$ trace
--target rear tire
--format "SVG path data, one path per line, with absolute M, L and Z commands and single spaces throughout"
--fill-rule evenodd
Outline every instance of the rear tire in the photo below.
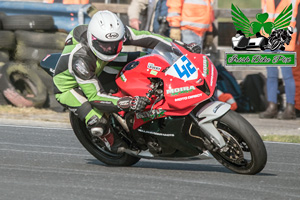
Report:
M 236 112 L 231 110 L 218 120 L 215 125 L 220 132 L 223 136 L 225 140 L 229 142 L 228 146 L 232 147 L 229 151 L 225 152 L 215 151 L 217 152 L 211 151 L 210 152 L 216 159 L 216 160 L 229 169 L 235 172 L 240 174 L 244 174 L 253 175 L 258 173 L 265 167 L 267 160 L 267 154 L 265 146 L 261 138 L 257 132 L 251 124 Z M 230 138 L 230 141 L 226 139 L 226 138 Z M 234 157 L 234 159 L 231 158 Z
M 92 141 L 92 138 L 89 132 L 86 127 L 85 123 L 82 121 L 71 112 L 70 113 L 70 121 L 74 132 L 76 136 L 80 142 L 85 148 L 91 154 L 100 161 L 108 165 L 115 166 L 129 166 L 133 165 L 138 162 L 141 158 L 131 156 L 125 153 L 119 154 L 112 153 L 108 151 L 107 151 Z
M 30 47 L 46 49 L 50 49 L 61 50 L 57 52 L 61 52 L 63 49 L 65 44 L 65 40 L 68 34 L 59 32 L 51 33 L 40 32 L 26 31 L 18 30 L 16 31 L 15 32 L 16 40 L 19 45 Z
M 50 15 L 13 15 L 9 16 L 6 16 L 2 17 L 2 21 L 3 29 L 6 30 L 54 30 L 54 21 L 52 16 Z

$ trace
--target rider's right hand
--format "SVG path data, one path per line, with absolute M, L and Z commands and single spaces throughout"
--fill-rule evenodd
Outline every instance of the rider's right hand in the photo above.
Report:
M 124 111 L 133 111 L 135 112 L 142 111 L 144 110 L 146 106 L 150 104 L 150 102 L 149 98 L 141 96 L 136 96 L 132 97 L 128 96 L 127 97 L 123 97 L 118 100 L 117 104 L 120 109 Z

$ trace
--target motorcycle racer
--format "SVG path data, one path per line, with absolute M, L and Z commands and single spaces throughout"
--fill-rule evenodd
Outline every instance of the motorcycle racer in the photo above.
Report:
M 153 49 L 160 41 L 169 45 L 172 39 L 145 31 L 138 31 L 132 28 L 123 25 L 122 21 L 113 13 L 109 11 L 97 11 L 92 18 L 88 25 L 80 25 L 74 28 L 69 34 L 66 39 L 65 46 L 56 66 L 53 79 L 55 87 L 55 96 L 58 102 L 65 106 L 83 121 L 85 121 L 87 127 L 92 135 L 104 143 L 107 149 L 113 152 L 118 152 L 119 148 L 127 146 L 114 132 L 110 130 L 105 113 L 111 112 L 128 111 L 138 112 L 143 110 L 150 102 L 148 98 L 140 96 L 118 98 L 105 93 L 103 88 L 97 77 L 100 75 L 106 65 L 112 61 L 121 61 L 125 64 L 138 57 L 139 55 L 131 53 L 120 53 L 123 45 L 133 45 Z M 194 44 L 187 45 L 183 44 L 184 47 L 193 52 L 200 53 L 202 48 Z

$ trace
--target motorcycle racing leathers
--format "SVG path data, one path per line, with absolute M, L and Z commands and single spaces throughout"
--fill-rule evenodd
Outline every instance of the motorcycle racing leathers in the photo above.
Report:
M 105 112 L 117 112 L 121 110 L 117 103 L 120 98 L 108 95 L 104 91 L 97 77 L 100 75 L 104 68 L 109 62 L 101 60 L 95 56 L 95 55 L 88 46 L 87 35 L 87 31 L 88 25 L 79 25 L 70 32 L 66 39 L 65 46 L 56 66 L 53 79 L 55 87 L 55 96 L 58 101 L 65 106 L 86 123 L 87 127 L 93 126 L 97 122 L 102 119 L 105 124 L 106 120 L 101 118 Z M 153 49 L 159 42 L 163 42 L 169 45 L 172 40 L 162 36 L 145 31 L 138 31 L 126 26 L 125 29 L 125 40 L 124 45 L 133 45 Z M 118 66 L 122 66 L 142 55 L 138 52 L 121 52 L 116 59 L 111 62 L 118 63 Z

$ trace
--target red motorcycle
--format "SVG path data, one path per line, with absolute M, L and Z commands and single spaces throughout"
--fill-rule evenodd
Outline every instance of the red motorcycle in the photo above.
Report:
M 142 112 L 137 113 L 131 112 L 126 113 L 122 112 L 109 114 L 110 128 L 128 144 L 128 148 L 117 154 L 108 151 L 102 143 L 94 139 L 87 129 L 84 123 L 70 111 L 70 119 L 74 132 L 81 143 L 91 154 L 104 163 L 117 166 L 129 166 L 138 162 L 141 158 L 150 159 L 177 160 L 203 158 L 203 153 L 209 152 L 216 160 L 229 169 L 240 174 L 255 174 L 260 172 L 265 166 L 267 159 L 267 154 L 265 146 L 260 136 L 250 123 L 237 113 L 229 109 L 230 105 L 223 102 L 213 100 L 213 94 L 216 86 L 217 76 L 217 69 L 206 55 L 191 53 L 182 47 L 173 43 L 172 46 L 161 43 L 155 47 L 151 54 L 141 57 L 129 63 L 120 71 L 115 80 L 118 90 L 114 95 L 119 97 L 128 96 L 148 96 L 151 100 L 151 104 Z

